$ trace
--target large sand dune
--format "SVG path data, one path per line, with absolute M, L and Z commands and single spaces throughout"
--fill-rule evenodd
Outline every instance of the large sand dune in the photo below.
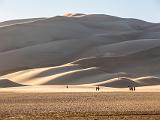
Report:
M 160 85 L 160 79 L 159 81 L 160 71 L 159 72 L 160 64 L 160 24 L 155 23 L 151 23 L 136 19 L 122 18 L 100 14 L 84 15 L 86 14 L 66 14 L 63 16 L 58 16 L 50 18 L 41 18 L 9 21 L 0 23 L 0 69 L 1 79 L 8 79 L 17 84 L 32 85 L 64 85 L 68 84 L 73 85 L 99 85 L 109 87 L 124 88 L 130 85 L 139 86 L 137 87 Z M 7 82 L 8 87 L 10 87 L 11 83 Z M 123 77 L 119 81 L 119 76 Z M 117 74 L 119 73 L 126 73 L 124 74 Z

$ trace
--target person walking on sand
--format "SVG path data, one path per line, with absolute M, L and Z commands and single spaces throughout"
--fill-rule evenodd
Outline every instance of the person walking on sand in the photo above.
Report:
M 129 90 L 132 91 L 134 90 L 134 87 L 132 86 L 128 86 Z
M 98 85 L 96 88 L 96 91 L 99 91 L 100 89 L 100 87 Z
M 136 89 L 134 85 L 133 89 L 135 92 Z
M 98 90 L 99 92 L 100 88 L 98 85 Z
M 131 88 L 132 87 L 128 86 L 129 90 L 131 90 Z
M 133 93 L 133 87 L 132 85 L 131 90 Z

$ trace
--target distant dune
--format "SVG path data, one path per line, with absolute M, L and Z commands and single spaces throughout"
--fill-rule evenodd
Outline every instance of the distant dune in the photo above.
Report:
M 4 27 L 13 25 L 17 24 L 21 24 L 33 22 L 40 20 L 46 19 L 44 18 L 30 18 L 32 19 L 27 19 L 13 20 L 5 21 L 0 23 L 0 27 Z
M 18 86 L 22 84 L 27 85 L 67 85 L 65 84 L 74 85 L 97 85 L 116 88 L 125 88 L 131 85 L 139 87 L 148 86 L 160 85 L 160 70 L 159 72 L 160 64 L 160 24 L 156 23 L 151 23 L 144 21 L 135 19 L 115 17 L 102 14 L 92 14 L 88 15 L 77 13 L 68 13 L 63 16 L 58 16 L 50 18 L 38 18 L 19 20 L 8 21 L 0 23 L 0 69 L 1 79 L 5 79 L 12 80 L 12 84 L 10 80 L 5 82 L 0 81 L 0 86 L 9 86 L 14 83 L 14 86 Z M 121 76 L 121 80 L 117 78 Z
M 10 80 L 5 79 L 1 79 L 0 82 L 0 88 L 14 87 L 16 87 L 25 86 L 14 82 Z

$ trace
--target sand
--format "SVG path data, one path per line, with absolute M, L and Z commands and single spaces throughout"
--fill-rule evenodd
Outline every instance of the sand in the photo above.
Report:
M 123 120 L 127 119 L 134 120 L 134 119 L 139 120 L 144 120 L 148 119 L 153 120 L 160 120 L 160 102 L 159 104 L 160 97 L 160 93 L 144 93 L 138 92 L 140 93 L 126 92 L 114 92 L 109 93 L 105 92 L 106 93 L 100 92 L 92 92 L 90 93 L 34 93 L 0 93 L 0 118 L 8 120 L 25 120 L 29 119 L 33 120 L 36 119 L 43 120 L 41 119 L 66 120 L 105 120 L 103 119 L 112 120 Z
M 0 27 L 5 27 L 14 25 L 19 24 L 24 24 L 33 22 L 45 19 L 46 18 L 32 18 L 30 19 L 22 19 L 12 20 L 1 22 L 0 23 Z
M 159 70 L 160 66 L 160 24 L 147 22 L 140 20 L 128 18 L 123 18 L 101 14 L 93 14 L 67 13 L 63 16 L 57 16 L 49 18 L 35 18 L 20 20 L 13 20 L 0 23 L 0 110 L 0 119 L 5 120 L 20 120 L 37 119 L 42 120 L 46 119 L 61 120 L 105 120 L 103 119 L 112 120 L 160 120 L 160 74 Z M 128 86 L 136 86 L 136 91 L 134 92 L 129 91 Z M 100 86 L 100 91 L 98 92 L 94 91 L 96 86 Z M 67 90 L 66 85 L 70 85 Z
M 22 93 L 51 93 L 62 92 L 67 93 L 74 92 L 72 93 L 76 92 L 74 93 L 81 92 L 95 92 L 96 90 L 96 86 L 94 85 L 90 85 L 90 87 L 87 83 L 85 86 L 85 84 L 83 85 L 68 85 L 69 88 L 67 90 L 67 85 L 45 85 L 29 86 L 20 86 L 20 85 L 15 87 L 15 86 L 3 88 L 0 88 L 0 92 L 5 92 Z M 160 92 L 160 85 L 153 85 L 155 86 L 150 86 L 136 87 L 136 91 L 134 92 Z M 129 89 L 130 88 L 120 88 L 106 87 L 100 86 L 100 92 L 130 92 Z
M 150 86 L 157 88 L 157 85 L 160 85 L 159 72 L 160 62 L 160 52 L 159 54 L 160 47 L 159 24 L 146 22 L 141 20 L 116 17 L 102 14 L 91 14 L 67 13 L 63 16 L 57 16 L 49 18 L 35 18 L 19 20 L 13 20 L 0 23 L 0 76 L 0 80 L 6 80 L 4 85 L 0 85 L 0 87 L 6 86 L 13 87 L 12 84 L 32 86 L 47 85 L 64 85 L 68 84 L 73 85 L 85 85 L 92 86 L 99 85 L 104 87 L 121 88 L 126 88 L 133 85 L 137 87 Z M 118 75 L 124 78 L 118 81 Z

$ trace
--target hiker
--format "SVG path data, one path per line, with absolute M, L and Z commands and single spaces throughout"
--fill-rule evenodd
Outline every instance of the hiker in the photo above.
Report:
M 134 92 L 135 91 L 135 87 L 133 87 Z
M 99 85 L 97 88 L 96 86 L 96 91 L 99 91 L 100 89 Z
M 128 86 L 130 91 L 133 91 L 134 89 L 134 87 Z
M 128 86 L 129 90 L 131 90 L 130 86 Z
M 96 92 L 98 89 L 98 87 L 96 87 Z
M 131 91 L 133 91 L 133 87 L 131 87 Z

